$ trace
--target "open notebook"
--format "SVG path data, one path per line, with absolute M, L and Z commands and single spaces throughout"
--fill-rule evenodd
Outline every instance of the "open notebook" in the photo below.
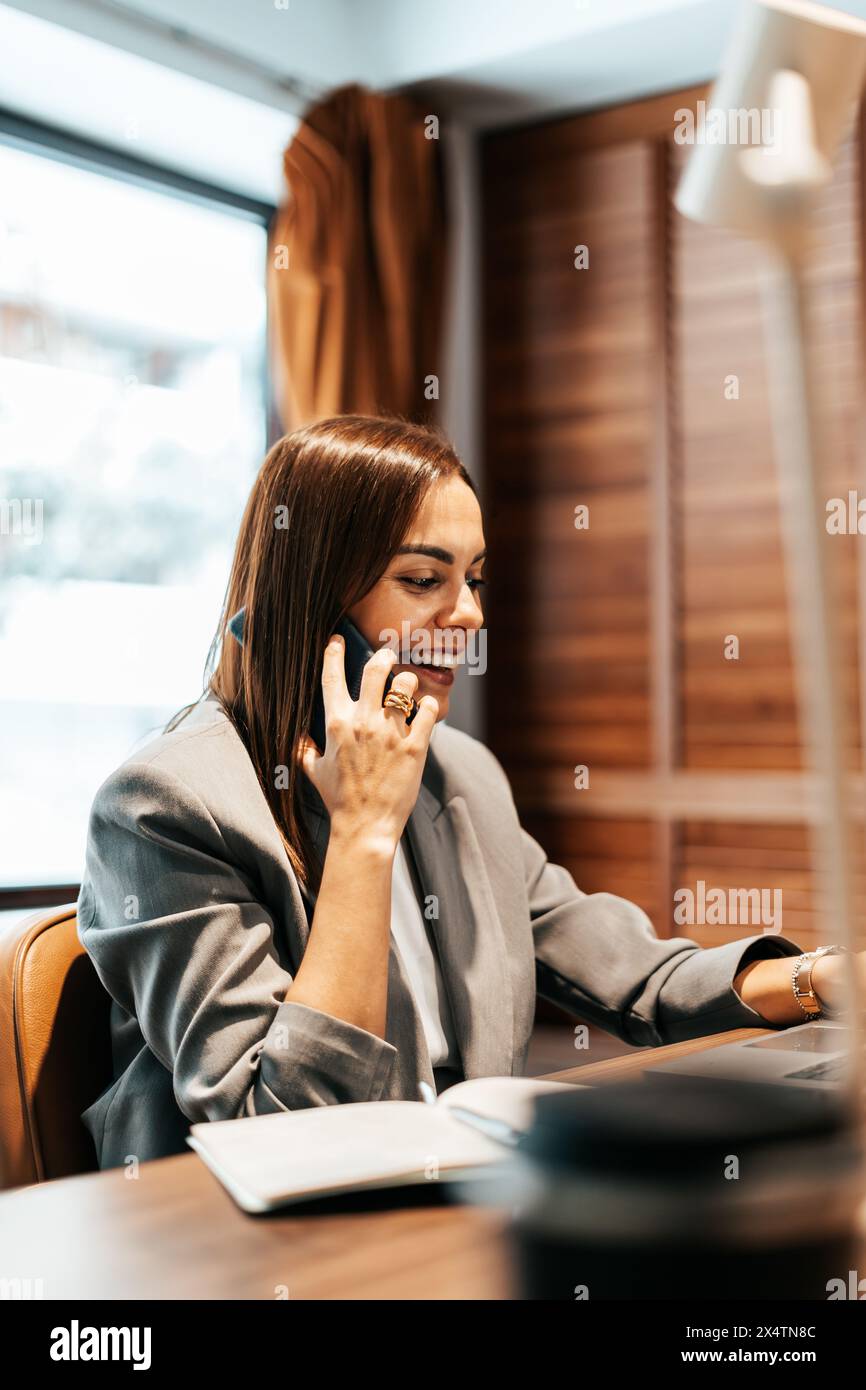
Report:
M 259 1213 L 315 1197 L 428 1181 L 483 1176 L 483 1170 L 505 1158 L 518 1135 L 532 1124 L 535 1097 L 547 1092 L 586 1089 L 572 1084 L 511 1077 L 476 1078 L 450 1086 L 432 1102 L 384 1101 L 316 1106 L 301 1110 L 192 1125 L 187 1140 L 243 1210 Z

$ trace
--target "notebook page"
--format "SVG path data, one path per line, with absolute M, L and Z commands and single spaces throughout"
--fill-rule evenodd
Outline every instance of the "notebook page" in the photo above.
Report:
M 457 1083 L 441 1093 L 435 1106 L 445 1108 L 451 1106 L 463 1108 L 478 1115 L 503 1121 L 517 1130 L 528 1130 L 532 1123 L 535 1097 L 547 1093 L 588 1089 L 587 1085 L 537 1080 L 532 1078 L 506 1076 L 477 1078 Z

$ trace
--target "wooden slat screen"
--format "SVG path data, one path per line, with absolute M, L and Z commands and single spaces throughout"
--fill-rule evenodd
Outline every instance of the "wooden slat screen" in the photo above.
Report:
M 671 305 L 681 473 L 678 491 L 682 554 L 678 634 L 681 648 L 683 765 L 696 768 L 798 769 L 803 763 L 787 607 L 779 498 L 772 442 L 760 283 L 765 251 L 753 243 L 675 215 L 672 222 L 673 300 Z M 827 477 L 839 497 L 857 485 L 855 422 L 859 388 L 858 214 L 856 150 L 849 140 L 818 214 L 819 241 L 809 275 L 814 297 L 816 347 L 826 405 Z M 857 743 L 857 537 L 839 536 L 833 544 L 839 559 L 839 606 L 848 657 L 845 668 L 853 743 Z M 729 633 L 740 638 L 739 659 L 726 661 L 722 647 Z M 670 146 L 677 174 L 687 158 L 688 146 Z
M 569 160 L 567 176 L 556 160 L 527 158 L 516 189 L 511 161 L 488 167 L 485 180 L 486 394 L 487 434 L 495 460 L 489 472 L 495 572 L 490 601 L 488 685 L 496 690 L 496 742 L 512 766 L 560 768 L 580 763 L 618 767 L 649 767 L 648 446 L 652 431 L 651 370 L 651 157 L 644 145 L 633 143 Z M 592 271 L 574 269 L 574 246 L 589 245 Z M 576 531 L 574 508 L 582 504 L 589 508 L 589 530 Z
M 508 770 L 525 824 L 584 889 L 619 892 L 645 906 L 661 934 L 691 935 L 707 946 L 750 933 L 744 926 L 675 926 L 672 895 L 675 887 L 778 888 L 783 892 L 783 933 L 806 946 L 832 938 L 814 882 L 809 822 L 813 782 L 806 776 L 792 656 L 759 285 L 761 248 L 679 217 L 671 202 L 687 150 L 673 141 L 674 112 L 708 94 L 697 88 L 612 110 L 496 133 L 482 143 L 485 514 L 490 560 L 487 738 Z M 822 202 L 810 279 L 814 290 L 814 333 L 828 413 L 827 495 L 844 496 L 860 482 L 862 373 L 861 128 L 859 121 Z M 858 538 L 840 535 L 835 550 L 854 770 L 860 769 Z M 739 660 L 724 660 L 724 641 L 731 633 L 740 640 Z M 590 789 L 575 790 L 572 770 L 589 766 Z M 574 530 L 577 504 L 589 506 L 589 530 Z M 574 247 L 588 245 L 590 269 L 574 268 Z M 738 377 L 739 399 L 725 399 L 726 377 Z

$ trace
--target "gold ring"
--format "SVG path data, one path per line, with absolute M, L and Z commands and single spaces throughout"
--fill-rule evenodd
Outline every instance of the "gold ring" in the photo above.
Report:
M 413 696 L 403 691 L 390 689 L 383 700 L 383 707 L 396 708 L 404 714 L 407 723 L 413 718 L 417 710 L 417 704 Z

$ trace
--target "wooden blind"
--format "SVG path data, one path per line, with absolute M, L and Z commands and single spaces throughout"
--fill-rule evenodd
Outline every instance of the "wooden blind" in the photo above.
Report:
M 680 610 L 678 616 L 681 668 L 683 765 L 696 768 L 795 769 L 803 765 L 782 546 L 780 504 L 772 442 L 760 280 L 766 257 L 763 248 L 725 232 L 699 225 L 675 214 L 672 220 L 673 295 L 670 307 L 677 406 L 678 528 L 681 538 Z M 853 138 L 843 150 L 832 187 L 825 193 L 818 219 L 819 238 L 809 273 L 829 451 L 824 463 L 830 494 L 843 496 L 858 485 L 855 426 L 860 390 L 857 158 Z M 835 541 L 838 563 L 838 601 L 846 649 L 845 673 L 853 744 L 858 746 L 858 639 L 856 537 L 840 536 Z M 670 146 L 675 178 L 688 156 L 688 146 Z M 728 635 L 739 640 L 739 658 L 726 660 L 723 646 Z
M 486 527 L 490 549 L 487 739 L 509 771 L 525 824 L 587 891 L 617 891 L 646 907 L 661 934 L 687 934 L 709 946 L 754 930 L 732 925 L 680 927 L 673 923 L 673 891 L 701 879 L 715 887 L 781 889 L 784 933 L 805 946 L 832 938 L 815 895 L 810 829 L 815 794 L 804 760 L 793 664 L 760 293 L 762 248 L 679 217 L 671 200 L 688 149 L 674 142 L 675 112 L 709 94 L 699 87 L 613 110 L 497 133 L 482 142 Z M 860 480 L 862 135 L 859 121 L 819 208 L 817 249 L 810 267 L 816 346 L 827 413 L 827 494 L 844 497 Z M 837 536 L 837 593 L 845 640 L 845 682 L 852 731 L 851 768 L 860 769 L 858 669 L 863 646 L 858 598 L 858 537 Z M 574 507 L 588 507 L 589 529 L 574 529 Z M 574 769 L 589 768 L 589 787 L 575 787 Z M 574 267 L 578 246 L 588 247 L 588 268 Z M 739 641 L 738 660 L 725 659 L 729 638 Z
M 652 433 L 651 366 L 651 158 L 646 146 L 634 142 L 569 158 L 543 142 L 543 158 L 528 152 L 518 171 L 511 160 L 489 160 L 485 171 L 486 383 L 485 395 L 493 580 L 490 600 L 488 688 L 495 691 L 496 744 L 513 766 L 529 776 L 540 766 L 566 777 L 571 765 L 649 767 L 648 556 L 649 552 L 648 445 Z M 590 271 L 575 270 L 575 246 L 589 248 Z M 588 507 L 589 529 L 575 529 L 576 506 Z

